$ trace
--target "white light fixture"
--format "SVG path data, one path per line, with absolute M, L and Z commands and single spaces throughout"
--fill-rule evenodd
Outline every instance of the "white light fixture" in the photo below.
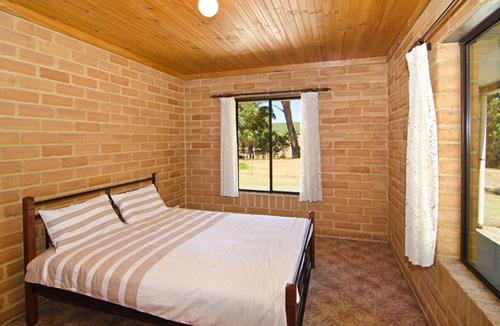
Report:
M 212 17 L 216 15 L 218 11 L 219 7 L 218 1 L 216 0 L 199 0 L 198 3 L 198 8 L 201 14 L 206 17 Z

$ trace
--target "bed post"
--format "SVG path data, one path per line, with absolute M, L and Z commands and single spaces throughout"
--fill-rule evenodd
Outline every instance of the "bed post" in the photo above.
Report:
M 297 311 L 296 313 L 297 306 L 297 302 L 296 298 L 297 290 L 296 284 L 289 283 L 286 285 L 285 294 L 285 302 L 286 316 L 287 326 L 297 326 Z
M 315 230 L 314 219 L 315 215 L 314 211 L 309 211 L 308 214 L 308 218 L 310 219 L 313 229 L 312 228 L 311 243 L 311 250 L 310 248 L 311 260 L 312 268 L 315 268 Z
M 152 174 L 152 183 L 155 187 L 156 188 L 158 189 L 157 184 L 157 173 L 155 172 L 153 173 Z
M 30 261 L 36 257 L 36 236 L 35 219 L 35 203 L 33 197 L 24 197 L 22 202 L 23 208 L 23 214 L 24 256 L 24 268 L 26 273 L 27 266 Z M 33 285 L 29 283 L 25 282 L 25 309 L 26 323 L 29 325 L 33 325 L 37 323 L 38 319 L 38 303 L 37 296 L 33 290 Z

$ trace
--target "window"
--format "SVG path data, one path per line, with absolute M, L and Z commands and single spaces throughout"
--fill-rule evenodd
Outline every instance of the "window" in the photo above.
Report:
M 245 99 L 236 101 L 239 169 L 239 189 L 245 191 L 277 192 L 284 193 L 299 193 L 300 163 L 300 149 L 299 145 L 300 133 L 300 101 L 298 97 L 288 98 L 257 100 Z
M 461 42 L 462 50 L 464 105 L 463 134 L 464 138 L 463 147 L 463 197 L 462 260 L 498 297 L 500 286 L 500 67 L 500 25 L 497 12 L 497 17 L 490 17 L 473 31 Z

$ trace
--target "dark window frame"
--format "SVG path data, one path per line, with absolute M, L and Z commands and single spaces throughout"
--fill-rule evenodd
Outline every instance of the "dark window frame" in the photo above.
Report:
M 469 32 L 460 40 L 461 62 L 461 89 L 462 123 L 462 183 L 461 214 L 461 248 L 460 259 L 465 266 L 473 273 L 500 299 L 500 291 L 487 279 L 480 272 L 469 260 L 468 254 L 469 242 L 468 236 L 469 232 L 469 211 L 470 205 L 469 201 L 470 173 L 470 161 L 469 157 L 470 145 L 470 120 L 469 122 L 470 111 L 470 45 L 479 37 L 485 33 L 500 20 L 500 8 L 485 19 Z
M 274 194 L 293 195 L 299 195 L 299 192 L 287 191 L 281 191 L 273 190 L 273 169 L 272 146 L 272 101 L 291 100 L 299 100 L 301 95 L 291 95 L 289 96 L 246 97 L 235 99 L 236 105 L 235 104 L 236 116 L 236 127 L 238 151 L 238 190 L 243 192 L 258 193 Z M 240 159 L 239 155 L 239 102 L 265 102 L 267 101 L 270 109 L 269 112 L 268 122 L 269 126 L 269 145 L 270 149 L 269 162 L 269 184 L 270 190 L 266 190 L 244 189 L 240 188 L 239 175 L 240 177 L 239 164 Z

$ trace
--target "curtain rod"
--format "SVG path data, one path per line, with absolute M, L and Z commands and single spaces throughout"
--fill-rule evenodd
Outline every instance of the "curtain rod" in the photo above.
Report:
M 310 88 L 293 90 L 273 91 L 264 92 L 242 93 L 229 93 L 214 95 L 211 96 L 211 98 L 235 97 L 245 96 L 262 95 L 283 94 L 289 93 L 310 92 L 322 92 L 331 90 L 331 88 L 325 88 Z
M 432 48 L 431 43 L 428 43 L 428 40 L 441 25 L 444 22 L 448 19 L 448 16 L 461 6 L 464 0 L 453 0 L 440 15 L 423 35 L 423 36 L 418 39 L 410 49 L 409 52 L 414 48 L 427 42 L 427 50 L 428 48 L 429 52 Z

